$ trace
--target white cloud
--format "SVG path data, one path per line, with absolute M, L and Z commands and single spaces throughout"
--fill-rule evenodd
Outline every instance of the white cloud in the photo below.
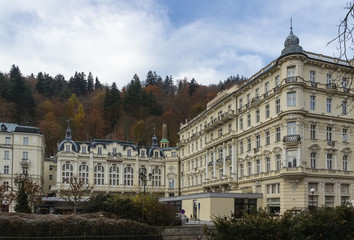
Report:
M 231 75 L 239 74 L 249 77 L 281 54 L 284 41 L 289 32 L 289 18 L 294 17 L 294 32 L 300 39 L 300 44 L 307 50 L 332 55 L 335 50 L 335 45 L 325 48 L 325 44 L 335 35 L 336 30 L 334 26 L 342 16 L 344 6 L 333 1 L 293 1 L 268 1 L 261 4 L 257 1 L 249 3 L 254 5 L 254 12 L 245 12 L 238 16 L 225 16 L 219 11 L 213 15 L 197 17 L 178 27 L 174 26 L 168 14 L 169 10 L 167 5 L 160 1 L 117 1 L 109 0 L 97 1 L 71 0 L 61 1 L 47 1 L 43 0 L 25 1 L 18 0 L 10 1 L 0 0 L 0 59 L 1 71 L 8 71 L 12 64 L 17 64 L 25 75 L 42 71 L 54 75 L 61 73 L 68 79 L 76 71 L 91 72 L 105 83 L 116 82 L 119 87 L 125 86 L 136 72 L 143 81 L 148 70 L 155 71 L 162 76 L 173 75 L 174 79 L 187 77 L 188 79 L 195 78 L 197 82 L 206 84 L 217 83 Z

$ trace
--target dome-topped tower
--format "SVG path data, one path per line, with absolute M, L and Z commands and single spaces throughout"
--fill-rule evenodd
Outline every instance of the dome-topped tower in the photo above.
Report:
M 291 22 L 290 32 L 289 36 L 286 39 L 284 43 L 284 48 L 281 53 L 281 56 L 292 53 L 301 53 L 303 52 L 303 48 L 299 45 L 299 38 L 295 35 L 293 33 L 292 28 L 292 24 Z

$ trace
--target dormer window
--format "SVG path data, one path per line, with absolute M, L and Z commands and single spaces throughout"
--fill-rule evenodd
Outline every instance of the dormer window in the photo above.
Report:
M 70 152 L 71 145 L 65 145 L 65 150 L 66 152 Z
M 82 146 L 82 153 L 85 154 L 86 154 L 86 146 Z
M 1 131 L 6 131 L 7 129 L 6 125 L 4 124 L 2 124 L 1 127 Z
M 127 156 L 131 156 L 131 149 L 127 149 Z
M 11 143 L 11 138 L 9 137 L 5 137 L 5 145 L 9 146 L 11 145 L 10 141 Z
M 102 153 L 102 147 L 98 147 L 97 149 L 98 155 L 101 155 Z
M 172 152 L 171 155 L 172 157 L 176 157 L 176 152 Z
M 113 154 L 115 155 L 117 153 L 117 149 L 115 148 L 113 148 Z
M 141 157 L 145 157 L 145 150 L 141 150 Z
M 154 154 L 155 158 L 158 158 L 159 156 L 159 151 L 155 151 Z

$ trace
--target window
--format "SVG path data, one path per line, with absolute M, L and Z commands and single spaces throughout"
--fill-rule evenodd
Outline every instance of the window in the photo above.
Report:
M 295 150 L 288 150 L 287 153 L 287 167 L 296 167 L 297 165 L 297 151 Z
M 4 174 L 9 174 L 9 167 L 10 166 L 6 165 L 4 167 Z
M 218 130 L 218 135 L 220 138 L 223 134 L 223 129 L 221 128 L 219 129 Z
M 9 137 L 5 137 L 5 144 L 6 146 L 10 146 L 11 145 L 10 141 L 11 143 L 11 138 Z
M 266 137 L 266 141 L 265 141 L 267 146 L 268 145 L 270 144 L 270 131 L 269 130 L 265 132 Z
M 344 195 L 349 195 L 350 194 L 349 189 L 350 189 L 350 185 L 348 184 L 341 184 L 341 194 Z
M 94 184 L 97 185 L 104 185 L 104 167 L 101 165 L 96 165 L 94 168 Z
M 231 132 L 232 130 L 232 124 L 230 122 L 228 125 L 228 132 Z
M 243 118 L 241 116 L 240 121 L 240 130 L 244 129 L 243 128 Z
M 70 178 L 73 177 L 73 165 L 70 163 L 66 163 L 62 165 L 62 183 L 67 183 L 67 185 L 70 181 Z
M 276 112 L 277 114 L 280 113 L 280 101 L 278 98 L 276 101 Z
M 223 159 L 223 149 L 219 148 L 221 149 L 218 149 L 218 159 Z
M 82 153 L 85 154 L 86 154 L 86 146 L 82 146 Z
M 251 151 L 251 138 L 248 138 L 247 141 L 248 141 L 247 143 L 248 147 L 247 145 L 247 151 Z
M 115 155 L 117 154 L 117 149 L 115 148 L 114 147 L 112 152 L 114 156 Z
M 145 157 L 146 156 L 145 151 L 146 150 L 141 150 L 141 157 Z
M 4 152 L 4 159 L 9 159 L 10 157 L 9 156 L 9 152 L 10 151 L 6 150 Z
M 342 79 L 342 84 L 343 92 L 347 92 L 347 79 L 345 78 Z
M 142 173 L 146 176 L 147 176 L 147 170 L 144 165 L 140 168 L 139 169 L 139 174 Z M 139 176 L 139 186 L 143 186 L 143 182 L 144 183 L 140 178 Z M 184 169 L 184 165 L 182 165 L 182 172 Z
M 98 155 L 101 155 L 102 153 L 102 147 L 98 147 Z
M 4 186 L 4 190 L 7 191 L 9 190 L 9 182 L 8 181 L 4 181 L 3 186 Z
M 292 67 L 288 67 L 287 70 L 287 77 L 290 78 L 295 76 L 295 66 L 290 66 Z
M 79 166 L 79 181 L 85 183 L 83 184 L 88 185 L 89 171 L 89 166 L 84 163 Z
M 27 137 L 23 137 L 23 145 L 27 146 L 29 143 L 29 138 Z
M 279 75 L 275 77 L 275 87 L 279 87 L 280 83 L 280 79 Z
M 268 103 L 265 107 L 265 117 L 268 118 L 270 117 L 270 107 Z
M 332 108 L 331 105 L 332 107 L 332 99 L 328 98 L 327 97 L 326 104 L 326 109 L 328 113 L 330 113 Z
M 259 88 L 256 88 L 255 91 L 255 97 L 258 98 L 259 96 Z
M 310 80 L 312 87 L 313 85 L 313 84 L 315 81 L 315 71 L 310 71 Z
M 49 175 L 49 180 L 52 180 L 53 179 L 53 175 Z
M 311 161 L 311 168 L 314 169 L 316 168 L 316 153 L 311 153 L 310 157 Z
M 326 140 L 328 141 L 332 141 L 332 127 L 326 127 Z
M 316 140 L 316 125 L 311 124 L 310 127 L 310 139 L 314 140 L 315 138 Z
M 342 101 L 342 114 L 345 115 L 347 114 L 347 101 Z
M 154 156 L 155 158 L 159 158 L 159 151 L 154 151 Z
M 240 153 L 243 153 L 244 151 L 243 139 L 242 141 L 241 139 L 240 144 Z
M 248 162 L 248 175 L 249 177 L 252 173 L 252 166 L 251 162 Z
M 267 194 L 279 194 L 280 192 L 280 185 L 279 183 L 277 184 L 272 184 L 266 185 L 267 190 Z
M 22 169 L 22 174 L 24 175 L 28 175 L 28 166 L 23 166 Z
M 332 170 L 332 154 L 327 154 L 326 158 L 327 160 L 327 168 L 328 170 Z
M 177 158 L 177 153 L 175 152 L 171 152 L 171 157 L 175 158 L 176 156 Z
M 251 125 L 251 116 L 249 113 L 247 116 L 247 124 L 249 128 Z
M 325 196 L 325 205 L 326 207 L 330 207 L 333 208 L 334 206 L 334 196 Z
M 259 123 L 260 121 L 260 110 L 256 110 L 256 123 Z
M 251 100 L 250 99 L 250 94 L 247 94 L 247 103 L 249 104 Z
M 223 168 L 219 169 L 219 179 L 222 179 L 223 177 L 223 169 L 221 169 Z
M 241 97 L 239 100 L 239 108 L 242 108 L 243 106 L 243 99 Z
M 348 157 L 349 156 L 345 155 L 343 157 L 343 171 L 348 171 Z
M 293 122 L 287 122 L 287 135 L 295 135 L 296 133 L 296 123 L 295 121 Z
M 281 156 L 282 155 L 278 154 L 276 156 L 276 169 L 278 172 L 281 168 Z
M 295 106 L 296 106 L 296 92 L 288 92 L 287 95 L 287 105 L 288 107 Z
M 256 172 L 258 175 L 261 171 L 260 160 L 258 160 L 260 159 L 256 160 Z
M 210 140 L 213 140 L 213 133 L 211 133 L 210 136 Z
M 173 189 L 174 187 L 175 189 L 175 179 L 169 179 L 169 188 Z
M 133 186 L 133 168 L 129 166 L 128 166 L 124 168 L 124 185 L 127 186 Z
M 280 127 L 277 127 L 276 130 L 276 142 L 281 141 L 281 131 Z
M 265 96 L 268 96 L 269 86 L 269 82 L 266 82 L 265 85 Z
M 232 155 L 232 146 L 230 144 L 228 147 L 229 153 L 230 158 Z
M 314 96 L 310 96 L 310 110 L 315 110 L 316 104 L 316 97 Z
M 348 129 L 344 128 L 342 130 L 342 140 L 343 142 L 347 142 L 348 140 Z
M 327 76 L 326 80 L 327 86 L 330 86 L 332 82 L 332 75 L 331 74 L 327 74 Z
M 115 186 L 119 185 L 119 169 L 116 165 L 112 165 L 109 170 L 109 185 Z
M 244 177 L 244 166 L 242 163 L 240 166 L 240 176 L 243 177 Z
M 49 171 L 53 171 L 53 166 L 51 164 L 49 167 Z
M 155 167 L 152 171 L 152 186 L 161 186 L 161 169 L 157 167 Z
M 71 146 L 69 145 L 65 145 L 65 150 L 66 152 L 70 152 L 71 148 Z
M 260 135 L 256 135 L 256 148 L 259 149 L 261 144 L 260 143 Z
M 22 160 L 24 161 L 28 161 L 28 152 L 23 152 L 23 155 Z
M 271 165 L 270 161 L 270 157 L 266 157 L 266 171 L 269 172 L 270 172 L 271 168 L 270 163 Z
M 131 155 L 131 149 L 127 149 L 127 156 L 130 157 Z

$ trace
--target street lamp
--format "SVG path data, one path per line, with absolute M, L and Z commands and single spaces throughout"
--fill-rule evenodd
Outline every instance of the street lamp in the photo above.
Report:
M 151 172 L 148 176 L 148 180 L 146 175 L 147 174 L 145 174 L 141 172 L 139 175 L 139 179 L 142 181 L 144 188 L 144 196 L 145 194 L 145 189 L 146 183 L 147 181 L 151 181 L 152 177 L 152 176 Z
M 313 188 L 311 188 L 310 191 L 312 195 L 311 200 L 312 200 L 311 207 L 313 211 L 315 209 L 314 204 L 314 196 L 313 195 L 316 190 Z

